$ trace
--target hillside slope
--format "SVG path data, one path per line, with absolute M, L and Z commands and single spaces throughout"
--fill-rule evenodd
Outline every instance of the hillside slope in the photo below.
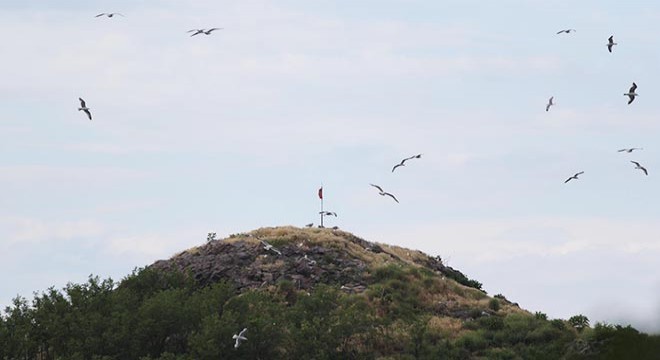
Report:
M 592 329 L 584 317 L 550 320 L 542 313 L 531 314 L 499 295 L 491 297 L 479 289 L 481 284 L 444 265 L 439 258 L 399 247 L 372 243 L 340 230 L 279 227 L 261 229 L 220 240 L 214 240 L 138 270 L 117 283 L 92 277 L 85 284 L 69 284 L 61 291 L 52 288 L 35 295 L 31 303 L 19 296 L 0 318 L 0 359 L 142 359 L 376 359 L 653 359 L 660 351 L 660 339 L 642 334 L 631 328 L 597 324 Z M 245 328 L 247 340 L 236 347 L 232 337 Z

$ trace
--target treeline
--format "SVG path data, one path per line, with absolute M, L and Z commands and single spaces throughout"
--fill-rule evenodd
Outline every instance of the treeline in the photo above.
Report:
M 635 329 L 601 325 L 581 330 L 562 320 L 549 320 L 540 313 L 535 316 L 498 312 L 499 308 L 491 301 L 495 314 L 486 316 L 475 310 L 473 318 L 465 320 L 459 335 L 435 326 L 433 310 L 423 300 L 425 289 L 433 288 L 433 275 L 419 270 L 390 266 L 376 272 L 365 294 L 349 295 L 338 290 L 336 286 L 320 286 L 309 293 L 299 290 L 289 281 L 281 281 L 275 289 L 246 291 L 240 295 L 230 283 L 221 282 L 200 288 L 186 275 L 174 273 L 162 274 L 149 269 L 136 271 L 119 283 L 91 276 L 85 284 L 70 284 L 61 290 L 51 288 L 30 300 L 19 297 L 0 315 L 0 359 L 88 359 L 92 360 L 169 359 L 375 359 L 381 357 L 400 359 L 559 359 L 655 359 L 660 352 L 660 339 L 639 333 Z M 247 340 L 236 349 L 231 336 L 248 327 Z

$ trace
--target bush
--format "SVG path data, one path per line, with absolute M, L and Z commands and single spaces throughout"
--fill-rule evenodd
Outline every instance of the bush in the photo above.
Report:
M 541 312 L 537 311 L 534 315 L 537 320 L 546 321 L 547 321 L 548 318 L 546 314 Z
M 575 328 L 580 332 L 585 328 L 589 326 L 589 320 L 586 316 L 579 314 L 581 315 L 576 315 L 569 318 L 568 322 Z
M 483 336 L 483 334 L 477 331 L 472 331 L 467 333 L 461 337 L 456 341 L 456 345 L 467 349 L 474 352 L 474 351 L 481 350 L 487 347 L 488 344 L 486 340 Z
M 493 298 L 493 299 L 490 300 L 488 305 L 490 309 L 496 312 L 500 310 L 500 303 L 498 299 Z

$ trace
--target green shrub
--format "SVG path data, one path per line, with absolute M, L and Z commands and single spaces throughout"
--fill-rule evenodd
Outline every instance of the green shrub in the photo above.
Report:
M 535 319 L 543 321 L 547 321 L 548 318 L 546 314 L 538 311 L 534 313 Z
M 571 317 L 568 321 L 571 326 L 572 326 L 580 332 L 585 328 L 589 326 L 589 320 L 586 316 L 579 314 L 581 315 L 576 315 Z
M 489 306 L 490 309 L 496 312 L 500 310 L 500 302 L 498 299 L 492 298 L 489 302 L 488 306 Z

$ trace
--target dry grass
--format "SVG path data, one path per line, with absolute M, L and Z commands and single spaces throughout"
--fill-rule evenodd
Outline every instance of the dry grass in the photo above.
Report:
M 285 246 L 300 246 L 304 248 L 319 246 L 337 249 L 345 252 L 350 256 L 361 260 L 373 270 L 385 266 L 393 264 L 407 265 L 417 268 L 424 268 L 421 264 L 427 262 L 429 256 L 420 251 L 407 249 L 397 246 L 376 243 L 383 251 L 376 253 L 364 247 L 358 242 L 352 241 L 355 237 L 347 232 L 325 228 L 299 228 L 291 226 L 283 227 L 265 227 L 246 233 L 236 234 L 219 241 L 229 243 L 242 242 L 258 244 L 260 239 L 267 241 L 276 247 Z M 409 281 L 418 282 L 421 289 L 420 299 L 424 305 L 431 308 L 440 303 L 451 303 L 452 307 L 473 308 L 487 310 L 490 299 L 484 292 L 462 285 L 451 279 L 440 276 L 432 277 L 410 278 Z M 511 314 L 528 314 L 530 313 L 517 307 L 501 302 L 500 313 Z M 175 257 L 184 253 L 193 254 L 199 253 L 203 245 L 178 253 Z M 276 268 L 281 265 L 281 259 L 274 263 L 263 265 Z
M 459 337 L 463 331 L 463 322 L 459 319 L 454 318 L 450 317 L 443 317 L 433 316 L 428 322 L 428 331 L 433 337 L 434 335 L 438 338 L 447 338 L 454 339 Z

